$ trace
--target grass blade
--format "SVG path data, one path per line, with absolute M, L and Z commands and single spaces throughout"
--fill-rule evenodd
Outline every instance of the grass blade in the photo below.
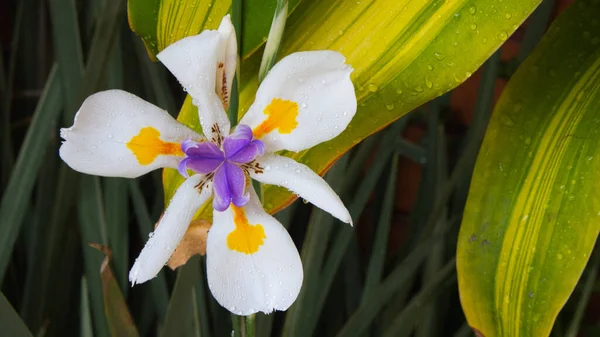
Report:
M 380 283 L 383 275 L 383 271 L 385 263 L 386 251 L 388 236 L 392 219 L 395 196 L 396 188 L 396 182 L 398 166 L 398 156 L 397 154 L 392 157 L 390 172 L 388 178 L 379 219 L 375 235 L 371 256 L 366 274 L 366 278 L 362 300 L 364 302 L 371 297 L 372 293 Z
M 366 331 L 383 307 L 392 299 L 394 294 L 408 282 L 409 282 L 418 269 L 429 254 L 431 244 L 444 238 L 439 236 L 425 241 L 419 245 L 405 258 L 403 262 L 396 267 L 384 281 L 371 291 L 372 295 L 364 299 L 357 310 L 352 315 L 336 337 L 342 337 L 359 336 Z
M 13 100 L 14 80 L 16 65 L 18 58 L 19 47 L 21 40 L 21 30 L 25 8 L 31 4 L 26 1 L 19 1 L 17 6 L 14 23 L 14 27 L 12 39 L 11 54 L 9 57 L 9 64 L 7 73 L 4 76 L 4 63 L 2 58 L 0 58 L 0 68 L 2 68 L 2 85 L 0 107 L 1 116 L 0 125 L 2 128 L 0 134 L 2 146 L 2 152 L 3 156 L 1 165 L 0 188 L 4 190 L 8 181 L 14 162 L 12 144 L 12 131 L 10 127 L 11 123 L 10 114 Z
M 320 275 L 328 241 L 335 221 L 328 213 L 318 209 L 314 209 L 309 219 L 306 235 L 301 251 L 301 259 L 303 264 L 304 274 L 303 286 L 297 300 L 292 307 L 288 310 L 283 330 L 283 335 L 288 336 L 301 333 L 299 331 L 307 320 L 318 320 L 318 313 L 312 310 L 315 297 L 319 295 L 318 294 Z M 349 157 L 346 155 L 339 160 L 325 177 L 325 179 L 334 190 L 339 190 L 345 179 L 344 171 Z
M 134 210 L 138 225 L 140 236 L 144 242 L 147 240 L 149 233 L 153 232 L 153 221 L 152 221 L 146 204 L 144 200 L 143 195 L 136 180 L 129 180 L 129 188 Z M 153 298 L 153 302 L 160 322 L 165 318 L 169 301 L 169 296 L 165 276 L 162 270 L 151 282 L 149 282 Z
M 124 296 L 126 296 L 129 288 L 128 281 L 128 257 L 129 253 L 128 244 L 129 239 L 128 224 L 129 217 L 128 200 L 128 186 L 125 179 L 115 178 L 105 178 L 104 183 L 105 188 L 104 199 L 106 218 L 107 230 L 109 246 L 112 252 L 112 258 L 111 260 L 114 265 L 114 269 L 115 277 L 122 291 Z
M 49 275 L 57 261 L 51 259 L 51 248 L 56 244 L 50 240 L 55 239 L 55 233 L 52 233 L 48 221 L 52 216 L 53 205 L 55 201 L 56 179 L 58 172 L 59 162 L 56 156 L 58 144 L 50 143 L 44 159 L 44 169 L 39 172 L 36 185 L 35 202 L 31 210 L 35 213 L 35 220 L 30 230 L 28 262 L 22 303 L 20 310 L 22 317 L 32 331 L 37 331 L 42 324 L 44 312 L 50 312 L 45 307 L 53 294 L 49 293 L 50 285 Z M 66 243 L 62 242 L 64 248 Z
M 239 111 L 240 107 L 239 102 L 240 85 L 241 63 L 241 50 L 243 35 L 242 27 L 243 25 L 243 7 L 242 0 L 232 0 L 231 13 L 232 25 L 234 26 L 236 37 L 238 55 L 236 65 L 236 73 L 233 80 L 230 99 L 229 116 L 231 127 L 233 127 L 237 124 Z M 257 193 L 260 197 L 260 188 Z
M 18 236 L 38 171 L 42 165 L 43 153 L 48 147 L 43 145 L 48 141 L 50 133 L 63 106 L 60 78 L 55 66 L 49 76 L 44 90 L 35 111 L 29 128 L 7 187 L 0 203 L 0 283 L 4 277 L 14 246 L 15 241 Z
M 401 313 L 396 318 L 391 325 L 382 336 L 389 337 L 410 336 L 416 321 L 418 323 L 417 315 L 419 315 L 423 307 L 423 304 L 427 303 L 433 298 L 443 291 L 449 286 L 455 284 L 457 280 L 455 276 L 456 272 L 455 265 L 455 259 L 453 258 L 441 269 L 440 269 L 435 277 L 421 289 L 421 291 L 415 296 L 412 299 Z
M 85 337 L 93 337 L 93 331 L 91 313 L 90 305 L 89 301 L 88 292 L 87 281 L 84 275 L 81 279 L 80 307 L 80 315 L 81 319 L 80 328 L 80 336 Z
M 112 253 L 111 260 L 114 267 L 114 273 L 123 295 L 126 297 L 129 289 L 128 280 L 128 245 L 129 239 L 128 222 L 129 218 L 128 189 L 127 180 L 122 178 L 103 178 L 105 188 L 104 199 L 109 247 Z M 122 89 L 124 84 L 123 77 L 124 71 L 122 61 L 122 53 L 118 42 L 110 60 L 108 82 L 110 88 L 118 88 Z
M 284 30 L 288 14 L 288 0 L 277 0 L 277 5 L 274 14 L 273 19 L 267 40 L 261 62 L 258 75 L 260 84 L 267 74 L 274 64 L 276 59 Z
M 49 2 L 50 8 L 53 38 L 53 42 L 57 64 L 62 80 L 66 105 L 67 110 L 75 112 L 78 108 L 80 103 L 78 98 L 81 96 L 82 80 L 84 70 L 83 57 L 76 5 L 74 0 L 53 0 Z
M 555 0 L 543 0 L 531 15 L 528 20 L 529 22 L 522 41 L 519 48 L 518 60 L 520 64 L 531 53 L 546 31 L 548 22 L 554 9 Z
M 79 194 L 78 211 L 79 223 L 82 236 L 82 245 L 86 278 L 87 278 L 92 314 L 96 335 L 102 337 L 109 336 L 108 324 L 106 319 L 105 312 L 103 291 L 100 271 L 102 262 L 104 257 L 103 254 L 89 246 L 89 244 L 96 244 L 107 245 L 107 240 L 106 225 L 104 217 L 102 193 L 100 187 L 100 181 L 99 177 L 91 176 L 82 176 Z
M 104 75 L 110 56 L 110 52 L 116 41 L 120 26 L 123 22 L 123 18 L 125 13 L 126 1 L 124 0 L 105 1 L 101 14 L 98 19 L 96 30 L 93 37 L 83 79 L 83 96 L 79 97 L 80 101 L 84 97 L 94 92 L 99 87 Z
M 6 336 L 21 336 L 25 337 L 29 336 L 33 336 L 21 318 L 6 298 L 3 293 L 0 292 L 0 327 L 2 327 L 3 334 L 6 334 Z
M 194 286 L 199 279 L 200 257 L 196 256 L 191 258 L 188 262 L 179 269 L 172 295 L 169 302 L 164 324 L 160 336 L 166 337 L 175 336 L 196 336 L 199 334 L 198 327 L 194 325 L 194 313 L 193 308 L 196 300 L 194 294 Z

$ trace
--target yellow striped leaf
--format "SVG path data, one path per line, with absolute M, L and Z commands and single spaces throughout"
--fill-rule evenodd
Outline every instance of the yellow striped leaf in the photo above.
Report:
M 185 37 L 198 34 L 202 29 L 217 29 L 222 17 L 227 14 L 231 5 L 231 0 L 222 1 L 216 0 L 205 1 L 195 0 L 128 0 L 128 19 L 131 29 L 139 35 L 143 40 L 151 58 L 156 61 L 155 55 L 169 45 Z
M 232 0 L 128 0 L 128 18 L 131 29 L 143 39 L 151 59 L 156 60 L 155 55 L 169 45 L 187 36 L 195 35 L 206 29 L 216 29 L 224 15 L 229 12 Z M 243 24 L 244 38 L 242 42 L 242 55 L 247 55 L 255 51 L 263 44 L 267 37 L 276 5 L 276 0 L 244 0 Z M 297 6 L 300 0 L 289 0 L 290 13 Z
M 495 109 L 476 164 L 458 242 L 457 261 L 461 301 L 469 323 L 482 336 L 539 337 L 548 336 L 558 313 L 572 292 L 587 262 L 600 228 L 600 193 L 596 185 L 600 177 L 600 109 L 600 26 L 597 16 L 600 11 L 600 0 L 579 0 L 554 23 L 542 41 L 511 79 Z
M 279 55 L 283 57 L 295 51 L 329 49 L 341 52 L 355 69 L 352 78 L 356 88 L 360 108 L 346 131 L 333 140 L 303 152 L 285 154 L 307 165 L 322 174 L 344 153 L 369 135 L 381 129 L 418 106 L 452 89 L 469 77 L 514 31 L 541 1 L 506 0 L 502 2 L 494 0 L 412 0 L 408 1 L 382 0 L 345 1 L 341 0 L 317 1 L 304 0 L 289 18 Z M 242 65 L 242 81 L 241 104 L 246 110 L 251 103 L 257 87 L 256 74 L 261 55 L 253 55 Z M 265 186 L 263 203 L 268 211 L 275 212 L 295 200 L 295 196 L 287 190 L 273 186 Z
M 383 128 L 416 107 L 452 89 L 469 77 L 520 25 L 541 0 L 413 0 L 406 1 L 386 0 L 346 1 L 342 0 L 303 0 L 289 17 L 279 54 L 281 58 L 295 51 L 329 49 L 341 52 L 355 69 L 353 76 L 360 107 L 350 126 L 337 138 L 300 153 L 286 153 L 322 174 L 344 153 L 369 135 Z M 260 49 L 253 53 L 245 55 L 242 65 L 240 105 L 243 113 L 251 104 L 258 85 L 257 79 L 261 56 Z M 295 200 L 295 195 L 286 190 L 272 186 L 264 186 L 264 202 L 267 211 L 275 212 Z M 152 12 L 145 11 L 146 16 L 134 14 L 132 3 L 142 4 L 143 0 L 130 0 L 130 21 L 134 30 L 144 38 L 146 36 L 142 27 L 151 27 Z M 165 200 L 170 200 L 176 188 L 182 181 L 175 171 L 165 170 L 163 177 L 165 188 Z M 193 127 L 197 122 L 196 109 L 187 98 L 177 119 Z M 244 40 L 255 34 L 268 34 L 257 31 L 244 31 Z M 247 17 L 245 12 L 244 26 L 260 17 Z M 157 51 L 168 43 L 155 41 Z M 152 46 L 152 32 L 145 44 Z M 131 17 L 138 17 L 145 24 L 137 23 Z M 170 22 L 180 20 L 163 18 L 161 22 Z M 178 10 L 170 10 L 171 15 L 180 15 Z M 171 37 L 170 33 L 162 33 L 156 36 Z M 182 37 L 178 32 L 171 42 Z M 216 26 L 218 20 L 215 16 L 212 21 Z M 154 0 L 161 5 L 166 0 Z M 264 23 L 270 25 L 271 17 Z M 168 13 L 164 9 L 158 13 Z M 211 217 L 207 212 L 203 217 Z

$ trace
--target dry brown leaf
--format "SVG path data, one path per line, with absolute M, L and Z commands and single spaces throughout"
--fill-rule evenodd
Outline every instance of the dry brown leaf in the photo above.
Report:
M 191 257 L 197 254 L 204 255 L 206 254 L 206 240 L 211 224 L 209 221 L 202 219 L 198 219 L 191 222 L 182 240 L 169 260 L 167 265 L 173 270 L 180 266 L 185 264 Z
M 104 245 L 96 243 L 90 243 L 89 245 L 105 254 L 101 267 L 100 273 L 104 303 L 104 309 L 111 336 L 135 337 L 139 337 L 139 334 L 131 316 L 129 309 L 112 271 L 110 267 L 110 260 L 112 257 L 112 252 L 110 248 Z

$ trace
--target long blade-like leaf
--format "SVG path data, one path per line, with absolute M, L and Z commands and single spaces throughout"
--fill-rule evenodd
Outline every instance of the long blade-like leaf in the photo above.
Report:
M 600 228 L 600 195 L 597 188 L 600 149 L 597 135 L 600 120 L 598 110 L 600 103 L 600 38 L 596 16 L 600 11 L 600 2 L 584 0 L 569 8 L 553 25 L 533 53 L 523 64 L 511 79 L 495 109 L 476 164 L 459 238 L 457 260 L 461 301 L 470 325 L 484 336 L 547 336 L 559 311 L 573 290 L 586 264 Z
M 445 1 L 413 0 L 399 3 L 395 0 L 368 0 L 364 1 L 302 1 L 288 19 L 279 55 L 282 57 L 297 51 L 330 49 L 341 52 L 354 70 L 352 78 L 356 88 L 359 108 L 348 128 L 336 138 L 305 151 L 286 154 L 322 174 L 345 152 L 372 133 L 376 132 L 413 109 L 455 87 L 469 77 L 518 27 L 541 1 L 506 0 L 500 4 L 493 0 L 463 0 Z M 257 73 L 260 65 L 260 53 L 255 53 L 242 64 L 240 103 L 243 112 L 252 104 L 258 85 Z M 276 212 L 295 200 L 296 196 L 287 189 L 267 185 L 263 190 L 263 204 L 268 212 Z M 165 200 L 170 200 L 175 190 L 183 180 L 175 170 L 165 170 Z M 197 112 L 189 98 L 183 106 L 178 119 L 186 125 L 197 126 Z M 200 216 L 210 218 L 208 211 Z
M 27 337 L 32 335 L 25 324 L 14 309 L 10 303 L 2 293 L 0 293 L 0 327 L 2 327 L 2 332 L 7 336 L 20 336 Z
M 50 137 L 50 133 L 63 106 L 63 101 L 61 95 L 61 82 L 55 66 L 47 81 L 46 85 L 35 112 L 24 142 L 22 146 L 6 190 L 4 192 L 0 206 L 0 283 L 4 279 L 4 275 L 13 250 L 13 247 L 19 233 L 38 171 L 42 165 L 43 153 L 48 147 L 44 145 Z

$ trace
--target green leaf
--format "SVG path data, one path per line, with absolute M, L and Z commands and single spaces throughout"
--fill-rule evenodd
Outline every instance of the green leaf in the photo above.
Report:
M 356 70 L 351 75 L 357 91 L 359 108 L 348 128 L 335 139 L 302 152 L 286 154 L 322 174 L 345 152 L 372 133 L 376 132 L 413 109 L 455 87 L 466 79 L 496 50 L 533 10 L 540 1 L 506 0 L 500 6 L 493 0 L 435 1 L 415 0 L 400 7 L 395 0 L 374 0 L 370 1 L 306 1 L 299 4 L 288 20 L 279 55 L 284 56 L 296 51 L 328 49 L 338 51 L 345 55 L 348 63 Z M 240 103 L 244 112 L 251 104 L 258 85 L 257 77 L 261 56 L 256 52 L 242 64 L 242 77 Z M 296 196 L 281 187 L 267 186 L 263 190 L 263 203 L 267 211 L 274 213 L 295 200 Z M 182 181 L 175 173 L 165 169 L 165 200 L 170 200 L 175 189 Z M 196 110 L 187 99 L 178 118 L 185 124 L 195 125 Z M 210 217 L 209 211 L 201 216 Z
M 600 38 L 596 13 L 600 12 L 600 0 L 577 1 L 554 23 L 533 53 L 516 72 L 506 88 L 495 109 L 477 161 L 458 242 L 457 262 L 461 300 L 469 324 L 484 336 L 548 336 L 558 313 L 572 292 L 588 260 L 599 230 L 600 195 L 596 186 L 600 164 L 597 132 L 600 121 L 597 108 L 600 103 Z
M 217 29 L 222 17 L 228 13 L 232 4 L 232 0 L 213 0 L 209 1 L 189 0 L 128 0 L 128 18 L 131 29 L 139 35 L 144 42 L 150 58 L 156 60 L 155 55 L 171 44 L 185 37 L 198 34 L 204 29 Z M 256 51 L 265 41 L 269 32 L 270 24 L 275 11 L 277 0 L 243 0 L 243 24 L 244 38 L 241 44 L 241 54 L 245 58 Z M 300 0 L 290 0 L 289 4 L 290 12 L 299 4 Z
M 258 82 L 262 82 L 265 77 L 274 64 L 275 62 L 283 34 L 288 14 L 288 0 L 278 0 L 268 37 L 263 53 L 258 76 L 259 76 Z
M 61 95 L 61 81 L 55 66 L 50 74 L 34 115 L 21 149 L 7 187 L 3 195 L 0 205 L 0 283 L 3 280 L 15 243 L 25 216 L 38 171 L 42 165 L 43 153 L 49 148 L 43 145 L 50 139 L 50 131 L 55 123 L 59 113 L 63 107 L 63 103 Z
M 109 328 L 107 318 L 105 314 L 105 307 L 101 275 L 100 271 L 103 260 L 102 254 L 90 247 L 89 244 L 96 244 L 107 245 L 106 222 L 104 218 L 104 209 L 99 177 L 86 175 L 82 177 L 79 189 L 79 198 L 78 217 L 81 234 L 82 246 L 84 262 L 84 270 L 89 291 L 90 304 L 96 335 L 102 337 L 109 336 Z
M 138 224 L 139 234 L 143 242 L 153 230 L 153 222 L 150 215 L 137 180 L 129 180 L 129 186 L 130 194 L 132 199 L 133 207 Z M 163 320 L 166 314 L 169 298 L 165 276 L 162 270 L 153 281 L 149 282 L 151 289 L 152 297 L 152 301 L 155 307 L 159 321 Z
M 155 61 L 155 55 L 171 44 L 185 37 L 198 34 L 203 29 L 217 29 L 222 17 L 227 14 L 231 5 L 231 0 L 222 1 L 214 0 L 209 1 L 189 0 L 128 0 L 128 16 L 130 28 L 143 39 L 150 57 Z
M 373 322 L 377 317 L 381 309 L 392 300 L 394 294 L 408 283 L 417 271 L 429 254 L 429 248 L 431 244 L 439 242 L 444 237 L 439 236 L 430 238 L 419 243 L 411 252 L 382 282 L 370 289 L 368 297 L 364 297 L 358 309 L 350 317 L 342 329 L 337 335 L 337 337 L 345 337 L 361 335 Z M 444 272 L 443 276 L 448 276 Z
M 6 298 L 3 293 L 0 292 L 0 327 L 2 327 L 2 332 L 7 336 L 21 336 L 25 337 L 29 336 L 32 337 L 32 335 L 25 324 L 14 309 L 10 303 Z
M 501 4 L 494 0 L 432 1 L 420 0 L 407 2 L 400 6 L 396 0 L 372 0 L 368 1 L 306 1 L 301 3 L 289 18 L 279 55 L 284 56 L 296 51 L 329 49 L 341 52 L 355 70 L 351 76 L 356 88 L 359 105 L 357 113 L 347 129 L 335 139 L 299 153 L 288 153 L 287 155 L 307 165 L 319 173 L 324 173 L 339 156 L 369 135 L 379 130 L 418 106 L 452 89 L 469 77 L 508 37 L 534 9 L 540 1 L 505 0 Z M 242 65 L 241 107 L 245 110 L 250 106 L 257 86 L 256 74 L 260 57 L 254 55 Z M 264 190 L 264 203 L 268 211 L 274 212 L 284 207 L 296 198 L 292 193 L 282 188 L 267 186 Z
M 168 307 L 163 328 L 160 335 L 165 337 L 172 336 L 195 336 L 199 335 L 200 327 L 196 325 L 196 320 L 194 307 L 196 304 L 196 296 L 194 287 L 200 276 L 199 272 L 200 264 L 200 256 L 193 256 L 186 264 L 179 268 L 174 288 Z M 202 322 L 199 324 L 206 324 L 206 322 Z

